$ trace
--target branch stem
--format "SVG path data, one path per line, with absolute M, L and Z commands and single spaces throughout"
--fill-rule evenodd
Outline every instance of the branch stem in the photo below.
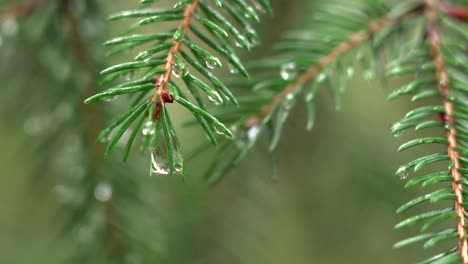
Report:
M 182 42 L 174 40 L 173 45 L 168 54 L 165 60 L 165 64 L 164 69 L 165 69 L 165 73 L 156 78 L 155 84 L 157 89 L 155 94 L 152 99 L 153 102 L 159 96 L 159 103 L 164 103 L 169 101 L 164 99 L 169 94 L 166 92 L 166 85 L 171 79 L 173 66 L 175 62 L 174 55 L 178 53 L 182 46 Z M 183 16 L 184 18 L 179 26 L 178 30 L 182 31 L 182 40 L 186 35 L 191 23 L 192 15 L 196 10 L 200 0 L 195 0 L 186 6 L 184 12 Z
M 46 4 L 49 0 L 37 0 L 30 3 L 23 3 L 11 5 L 0 9 L 0 13 L 3 17 L 3 19 L 15 19 L 15 20 L 21 17 L 29 16 L 31 14 L 38 8 L 41 6 Z
M 244 127 L 249 128 L 256 125 L 289 94 L 293 92 L 298 87 L 300 87 L 315 77 L 327 66 L 335 61 L 340 57 L 348 52 L 358 45 L 369 39 L 377 32 L 386 26 L 394 22 L 397 19 L 392 19 L 385 16 L 372 21 L 368 24 L 368 28 L 366 32 L 358 32 L 353 34 L 334 48 L 328 54 L 323 57 L 315 64 L 308 68 L 308 70 L 301 75 L 293 82 L 287 86 L 286 86 L 284 90 L 273 98 L 271 102 L 263 106 L 258 114 L 251 117 L 244 123 Z
M 450 86 L 449 75 L 445 67 L 445 60 L 441 51 L 441 36 L 437 29 L 438 21 L 438 14 L 440 6 L 437 0 L 425 0 L 426 6 L 425 14 L 427 21 L 427 34 L 429 41 L 428 47 L 435 66 L 435 75 L 438 85 L 438 90 L 442 98 L 445 113 L 444 122 L 450 125 L 450 129 L 445 133 L 448 140 L 448 145 L 447 152 L 449 157 L 453 164 L 450 173 L 452 177 L 452 189 L 456 197 L 454 204 L 455 211 L 458 217 L 456 227 L 459 239 L 458 248 L 463 264 L 468 264 L 468 246 L 466 229 L 465 210 L 462 204 L 464 201 L 463 197 L 462 176 L 459 171 L 460 167 L 459 153 L 457 152 L 456 129 L 456 123 L 454 119 L 454 105 L 446 99 L 450 92 Z

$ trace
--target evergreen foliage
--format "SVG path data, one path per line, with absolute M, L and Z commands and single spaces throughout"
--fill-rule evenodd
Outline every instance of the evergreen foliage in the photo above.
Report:
M 377 79 L 386 84 L 389 77 L 402 77 L 408 83 L 388 94 L 391 100 L 408 95 L 418 105 L 390 127 L 396 137 L 406 130 L 429 131 L 435 135 L 419 137 L 403 144 L 398 151 L 434 144 L 440 147 L 439 151 L 415 159 L 400 166 L 396 172 L 397 177 L 407 180 L 405 187 L 421 186 L 434 188 L 401 206 L 396 212 L 401 213 L 424 202 L 434 203 L 433 210 L 409 217 L 396 225 L 397 229 L 421 223 L 421 233 L 394 244 L 396 248 L 423 241 L 425 249 L 439 247 L 441 253 L 420 263 L 468 263 L 467 212 L 468 130 L 467 86 L 468 1 L 464 0 L 441 1 L 436 0 L 386 1 L 381 0 L 321 1 L 316 5 L 310 22 L 296 30 L 286 32 L 271 54 L 262 59 L 244 62 L 236 53 L 237 47 L 249 50 L 261 43 L 254 27 L 264 13 L 275 14 L 268 0 L 182 0 L 167 8 L 156 8 L 159 4 L 149 0 L 142 0 L 136 9 L 111 15 L 109 20 L 123 20 L 129 27 L 120 35 L 105 42 L 111 56 L 136 50 L 136 57 L 103 70 L 101 85 L 108 88 L 98 91 L 91 89 L 97 81 L 95 66 L 104 64 L 87 51 L 88 44 L 99 39 L 101 35 L 83 36 L 79 30 L 99 8 L 94 0 L 78 2 L 62 0 L 15 5 L 5 8 L 5 14 L 15 19 L 26 17 L 35 23 L 41 22 L 42 30 L 16 45 L 34 45 L 42 34 L 56 36 L 43 50 L 59 60 L 66 57 L 69 74 L 54 81 L 75 90 L 77 96 L 63 99 L 61 91 L 47 91 L 60 97 L 48 98 L 48 108 L 69 107 L 70 114 L 57 124 L 56 133 L 67 130 L 80 132 L 80 145 L 94 150 L 82 149 L 80 158 L 88 165 L 84 178 L 67 180 L 66 186 L 78 189 L 82 199 L 71 197 L 65 205 L 71 231 L 85 224 L 100 236 L 77 257 L 78 262 L 129 263 L 129 257 L 137 255 L 147 264 L 158 258 L 158 252 L 153 252 L 151 242 L 123 210 L 145 201 L 138 195 L 144 186 L 113 167 L 100 164 L 95 157 L 96 153 L 108 154 L 118 145 L 124 145 L 124 162 L 128 159 L 133 146 L 141 136 L 140 151 L 151 153 L 151 174 L 186 174 L 181 146 L 172 122 L 169 104 L 176 103 L 190 111 L 209 139 L 190 155 L 195 156 L 216 144 L 216 153 L 204 176 L 211 185 L 217 183 L 246 156 L 264 134 L 268 138 L 273 178 L 277 178 L 278 143 L 291 111 L 299 100 L 303 101 L 307 112 L 306 129 L 312 129 L 315 122 L 316 93 L 327 88 L 339 111 L 348 80 L 361 70 L 365 79 Z M 90 103 L 115 99 L 128 103 L 127 109 L 106 128 L 98 135 L 97 129 L 101 126 L 98 104 L 83 107 L 80 102 Z M 40 60 L 40 54 L 37 62 L 46 64 L 44 71 L 57 72 L 56 63 Z M 226 72 L 216 70 L 223 66 L 241 77 L 226 77 Z M 42 142 L 49 144 L 57 139 L 57 134 L 51 133 Z M 108 143 L 105 150 L 94 142 L 93 136 Z M 96 248 L 105 248 L 103 257 Z M 30 75 L 40 80 L 41 73 Z

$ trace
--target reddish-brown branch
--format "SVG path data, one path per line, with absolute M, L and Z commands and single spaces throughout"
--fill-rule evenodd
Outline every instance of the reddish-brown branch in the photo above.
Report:
M 289 94 L 293 92 L 298 87 L 300 87 L 307 82 L 311 80 L 318 74 L 328 65 L 334 62 L 339 57 L 348 52 L 359 44 L 367 40 L 385 26 L 395 21 L 395 19 L 391 19 L 385 16 L 378 19 L 374 20 L 369 23 L 367 32 L 359 32 L 352 35 L 349 38 L 342 42 L 329 53 L 320 59 L 318 63 L 311 66 L 306 72 L 301 75 L 293 82 L 286 87 L 282 92 L 275 96 L 271 102 L 263 106 L 258 114 L 248 119 L 243 125 L 247 128 L 252 127 L 259 123 L 265 116 Z
M 168 54 L 165 60 L 165 67 L 164 65 L 165 72 L 161 75 L 157 77 L 155 81 L 156 89 L 156 94 L 153 96 L 152 101 L 157 100 L 155 99 L 159 97 L 157 105 L 159 105 L 167 102 L 172 103 L 172 98 L 170 94 L 166 89 L 166 85 L 171 79 L 173 66 L 175 62 L 174 55 L 178 53 L 182 46 L 182 42 L 174 40 L 173 45 Z M 200 0 L 195 0 L 191 4 L 186 5 L 183 15 L 184 17 L 178 29 L 182 31 L 182 38 L 186 35 L 190 26 L 192 15 L 196 10 Z M 157 119 L 157 116 L 153 115 L 153 119 Z
M 466 6 L 454 5 L 450 5 L 446 4 L 448 5 L 443 5 L 441 6 L 441 10 L 446 14 L 452 17 L 463 21 L 468 22 L 468 7 Z
M 44 4 L 48 2 L 48 0 L 37 0 L 32 3 L 25 3 L 17 4 L 5 7 L 0 10 L 0 14 L 2 14 L 3 18 L 6 19 L 18 19 L 18 18 L 27 16 L 34 12 L 37 8 Z
M 440 7 L 437 0 L 426 0 L 426 9 L 425 13 L 427 20 L 427 34 L 429 41 L 429 48 L 435 67 L 435 75 L 438 85 L 438 90 L 442 98 L 445 112 L 444 122 L 450 125 L 450 129 L 445 133 L 448 140 L 448 145 L 447 152 L 450 159 L 453 163 L 450 173 L 452 177 L 452 189 L 456 197 L 454 204 L 454 208 L 458 218 L 456 228 L 459 238 L 458 247 L 461 258 L 463 264 L 468 264 L 468 245 L 466 235 L 466 229 L 465 210 L 463 206 L 463 188 L 461 182 L 462 176 L 459 171 L 460 167 L 459 154 L 456 150 L 457 149 L 456 132 L 456 124 L 453 116 L 454 112 L 453 104 L 446 99 L 450 91 L 449 75 L 445 68 L 445 61 L 441 51 L 441 37 L 437 29 L 438 19 L 438 12 Z

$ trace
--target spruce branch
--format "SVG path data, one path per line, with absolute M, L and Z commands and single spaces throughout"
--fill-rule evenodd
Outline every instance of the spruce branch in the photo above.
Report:
M 440 4 L 440 10 L 444 13 L 450 16 L 463 21 L 467 22 L 468 20 L 468 6 L 457 5 L 451 4 Z
M 237 141 L 242 143 L 227 143 L 219 149 L 218 156 L 223 157 L 232 152 L 225 165 L 216 160 L 206 173 L 210 183 L 216 183 L 249 152 L 263 132 L 268 131 L 270 136 L 269 150 L 274 160 L 282 130 L 299 94 L 303 91 L 308 115 L 307 129 L 311 129 L 314 122 L 314 111 L 313 100 L 318 89 L 328 79 L 329 87 L 335 98 L 338 108 L 346 76 L 355 72 L 345 57 L 358 47 L 368 43 L 370 48 L 369 55 L 372 70 L 379 71 L 377 63 L 378 50 L 385 48 L 384 41 L 395 33 L 395 28 L 408 17 L 419 14 L 423 11 L 423 4 L 419 2 L 403 3 L 393 9 L 380 2 L 368 1 L 360 2 L 344 7 L 337 1 L 331 1 L 323 4 L 316 12 L 320 14 L 331 12 L 330 16 L 323 19 L 317 18 L 312 24 L 310 29 L 303 29 L 289 33 L 277 47 L 280 54 L 276 57 L 254 62 L 249 65 L 252 71 L 256 73 L 257 78 L 250 82 L 241 82 L 235 85 L 240 89 L 249 88 L 253 90 L 251 94 L 239 98 L 241 105 L 240 110 L 233 109 L 228 107 L 217 114 L 221 121 L 229 123 L 235 132 Z M 332 78 L 337 79 L 340 84 L 334 85 Z M 341 25 L 349 25 L 344 30 Z M 337 77 L 330 73 L 335 71 Z M 282 72 L 278 79 L 278 71 Z
M 182 41 L 174 40 L 172 48 L 170 49 L 166 58 L 164 67 L 165 73 L 157 77 L 155 83 L 157 87 L 157 92 L 150 101 L 154 101 L 156 98 L 160 98 L 158 104 L 162 104 L 168 102 L 172 103 L 174 101 L 169 98 L 170 96 L 165 84 L 171 80 L 171 78 L 175 61 L 174 55 L 179 53 L 182 45 Z M 181 23 L 177 31 L 181 32 L 181 39 L 184 39 L 190 26 L 191 22 L 192 16 L 198 6 L 199 0 L 195 0 L 186 6 L 183 14 L 184 18 Z M 153 119 L 157 119 L 159 112 L 155 111 L 156 114 L 153 115 Z
M 441 51 L 441 35 L 438 29 L 438 25 L 439 19 L 438 15 L 440 4 L 438 0 L 426 0 L 426 9 L 425 14 L 427 21 L 427 36 L 429 39 L 429 51 L 433 59 L 433 63 L 435 67 L 434 76 L 438 84 L 437 88 L 442 100 L 442 104 L 444 108 L 442 115 L 442 121 L 450 127 L 446 133 L 446 136 L 448 144 L 447 153 L 452 164 L 450 171 L 452 178 L 452 183 L 451 187 L 455 195 L 454 208 L 457 215 L 457 221 L 456 228 L 459 240 L 458 245 L 458 249 L 463 263 L 468 264 L 468 244 L 466 234 L 466 218 L 465 220 L 466 211 L 463 205 L 464 201 L 463 188 L 462 182 L 463 178 L 460 172 L 461 165 L 459 157 L 457 139 L 457 134 L 453 103 L 448 100 L 450 93 L 450 78 L 445 65 L 445 59 Z M 453 15 L 455 8 L 444 8 L 448 15 Z M 458 14 L 456 17 L 459 18 Z
M 135 18 L 140 19 L 126 34 L 145 25 L 161 22 L 176 22 L 177 26 L 155 34 L 137 34 L 125 35 L 109 40 L 105 44 L 109 46 L 121 45 L 111 53 L 118 53 L 150 43 L 149 47 L 139 51 L 134 61 L 112 66 L 101 72 L 105 76 L 103 83 L 107 84 L 120 77 L 129 74 L 136 75 L 141 74 L 140 78 L 110 88 L 86 99 L 84 103 L 90 103 L 125 94 L 135 95 L 134 101 L 125 113 L 99 135 L 99 139 L 110 138 L 106 151 L 106 155 L 112 151 L 126 130 L 132 129 L 132 135 L 125 148 L 124 160 L 125 162 L 140 129 L 143 135 L 141 150 L 151 152 L 152 160 L 152 172 L 158 174 L 184 174 L 183 157 L 176 133 L 171 123 L 167 103 L 175 102 L 191 112 L 213 144 L 217 143 L 215 134 L 219 133 L 232 138 L 232 131 L 207 111 L 205 101 L 200 92 L 204 93 L 210 101 L 219 104 L 229 102 L 237 106 L 237 100 L 225 84 L 213 73 L 214 69 L 222 67 L 222 59 L 247 78 L 248 73 L 236 53 L 233 44 L 248 49 L 258 44 L 258 37 L 252 23 L 260 21 L 258 12 L 271 10 L 269 1 L 261 0 L 247 2 L 242 0 L 228 1 L 214 1 L 192 0 L 177 2 L 172 9 L 156 10 L 147 8 L 121 12 L 111 16 L 110 20 L 130 19 Z M 147 93 L 154 89 L 156 90 L 150 98 L 145 99 Z M 181 83 L 185 84 L 189 94 L 182 88 Z M 130 128 L 135 123 L 134 127 Z
M 445 129 L 445 136 L 418 138 L 405 143 L 400 147 L 399 151 L 425 144 L 442 144 L 446 146 L 444 151 L 424 156 L 404 164 L 395 173 L 403 179 L 408 178 L 410 168 L 417 172 L 429 165 L 439 162 L 448 162 L 447 170 L 416 176 L 407 182 L 405 188 L 420 184 L 424 187 L 445 182 L 451 182 L 449 187 L 445 185 L 427 194 L 413 199 L 400 207 L 397 212 L 402 212 L 424 202 L 437 202 L 443 200 L 449 200 L 454 206 L 416 215 L 406 219 L 395 226 L 396 229 L 426 221 L 421 228 L 421 234 L 396 243 L 395 247 L 400 247 L 425 240 L 424 248 L 431 248 L 443 241 L 457 239 L 457 246 L 427 260 L 422 263 L 468 263 L 468 256 L 466 236 L 466 206 L 465 197 L 466 179 L 465 170 L 466 164 L 465 160 L 466 132 L 466 92 L 466 81 L 464 64 L 458 62 L 457 56 L 462 56 L 466 49 L 463 45 L 455 45 L 457 41 L 466 42 L 467 37 L 464 33 L 465 22 L 453 9 L 456 5 L 434 0 L 424 0 L 424 26 L 418 41 L 407 47 L 409 50 L 405 56 L 389 63 L 388 74 L 398 76 L 411 74 L 417 78 L 401 88 L 396 90 L 390 94 L 389 98 L 393 99 L 404 95 L 413 95 L 412 101 L 419 101 L 430 98 L 437 98 L 441 104 L 422 106 L 410 111 L 400 120 L 393 125 L 391 129 L 396 136 L 403 131 L 413 127 L 416 131 L 434 127 L 441 127 Z M 451 228 L 436 232 L 426 232 L 437 224 L 445 220 L 453 220 L 456 224 L 455 228 Z M 457 5 L 456 10 L 464 10 Z
M 386 15 L 382 17 L 372 21 L 369 24 L 366 32 L 356 32 L 347 39 L 342 42 L 321 58 L 318 63 L 311 66 L 293 82 L 286 86 L 283 91 L 274 97 L 272 101 L 262 107 L 259 113 L 249 118 L 244 124 L 245 128 L 250 128 L 258 124 L 269 113 L 290 94 L 295 92 L 298 87 L 302 88 L 304 84 L 310 81 L 314 78 L 327 66 L 334 62 L 342 56 L 347 53 L 360 44 L 370 39 L 373 35 L 381 30 L 386 26 L 399 20 L 402 16 L 398 18 L 390 18 Z

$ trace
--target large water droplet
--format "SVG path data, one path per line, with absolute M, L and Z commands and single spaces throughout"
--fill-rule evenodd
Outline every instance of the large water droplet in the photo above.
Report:
M 295 63 L 286 63 L 281 66 L 281 73 L 280 71 L 281 77 L 285 80 L 290 80 L 294 79 L 297 75 L 297 68 Z
M 105 202 L 109 201 L 112 197 L 112 191 L 113 193 L 112 187 L 109 183 L 105 182 L 100 182 L 102 183 L 97 184 L 94 191 L 94 195 L 96 199 L 97 200 L 101 202 Z
M 397 172 L 396 174 L 401 178 L 399 179 L 404 179 L 408 178 L 409 174 L 409 173 L 406 168 L 407 167 L 400 167 Z
M 147 121 L 144 125 L 142 130 L 142 134 L 145 136 L 150 136 L 154 135 L 155 131 L 155 123 L 151 121 Z
M 157 149 L 156 149 L 151 152 L 151 175 L 165 175 L 169 174 L 169 166 L 167 157 L 162 157 L 161 151 Z
M 164 132 L 161 128 L 158 132 L 154 148 L 151 153 L 151 175 L 158 175 L 179 174 L 183 174 L 183 158 L 180 150 L 179 145 L 174 134 L 170 133 L 170 144 L 166 145 L 167 141 Z M 171 173 L 171 160 L 173 164 L 173 170 Z M 172 149 L 169 153 L 168 147 Z

